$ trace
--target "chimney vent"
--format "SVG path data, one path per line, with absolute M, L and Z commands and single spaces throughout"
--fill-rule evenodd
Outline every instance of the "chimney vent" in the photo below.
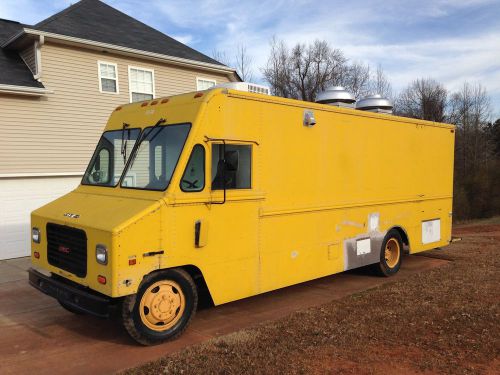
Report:
M 356 104 L 356 109 L 371 112 L 388 114 L 392 114 L 393 104 L 389 99 L 385 98 L 378 94 L 373 94 L 375 95 L 370 95 L 363 98 L 359 100 Z
M 353 95 L 347 91 L 341 86 L 332 86 L 321 92 L 317 94 L 316 102 L 340 107 L 349 108 L 354 108 L 355 103 L 356 101 Z

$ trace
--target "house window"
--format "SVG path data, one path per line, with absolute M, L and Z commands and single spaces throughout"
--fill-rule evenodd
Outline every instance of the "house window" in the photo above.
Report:
M 135 102 L 139 101 L 150 100 L 154 98 L 154 71 L 149 69 L 139 68 L 133 67 L 129 67 L 130 98 L 130 102 Z
M 197 85 L 197 91 L 207 90 L 216 85 L 216 81 L 211 79 L 203 78 L 198 78 L 196 79 Z
M 118 93 L 118 84 L 117 65 L 113 63 L 99 61 L 98 64 L 99 82 L 99 86 L 100 92 L 111 93 Z

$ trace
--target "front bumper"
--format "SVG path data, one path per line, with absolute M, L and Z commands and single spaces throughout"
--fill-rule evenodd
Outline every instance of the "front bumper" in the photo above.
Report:
M 110 298 L 86 288 L 75 285 L 71 285 L 69 281 L 64 281 L 64 279 L 57 279 L 44 275 L 30 267 L 29 272 L 29 282 L 32 286 L 46 294 L 70 306 L 76 310 L 102 318 L 106 318 L 110 316 L 110 312 L 111 298 Z

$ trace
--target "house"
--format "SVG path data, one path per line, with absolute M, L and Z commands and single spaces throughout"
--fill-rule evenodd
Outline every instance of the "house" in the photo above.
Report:
M 146 25 L 98 0 L 83 0 L 33 26 L 7 20 L 0 21 L 0 260 L 29 255 L 30 249 L 29 215 L 32 210 L 71 190 L 78 185 L 88 162 L 111 111 L 121 104 L 209 88 L 216 83 L 241 81 L 234 70 Z

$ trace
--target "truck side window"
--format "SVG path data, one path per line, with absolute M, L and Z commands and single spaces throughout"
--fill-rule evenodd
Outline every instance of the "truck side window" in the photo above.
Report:
M 212 190 L 217 190 L 228 189 L 251 189 L 251 167 L 252 145 L 239 145 L 225 144 L 225 153 L 223 144 L 212 144 Z
M 194 146 L 192 151 L 188 162 L 180 183 L 181 190 L 185 192 L 198 192 L 203 190 L 205 186 L 205 150 L 203 146 L 199 144 Z

